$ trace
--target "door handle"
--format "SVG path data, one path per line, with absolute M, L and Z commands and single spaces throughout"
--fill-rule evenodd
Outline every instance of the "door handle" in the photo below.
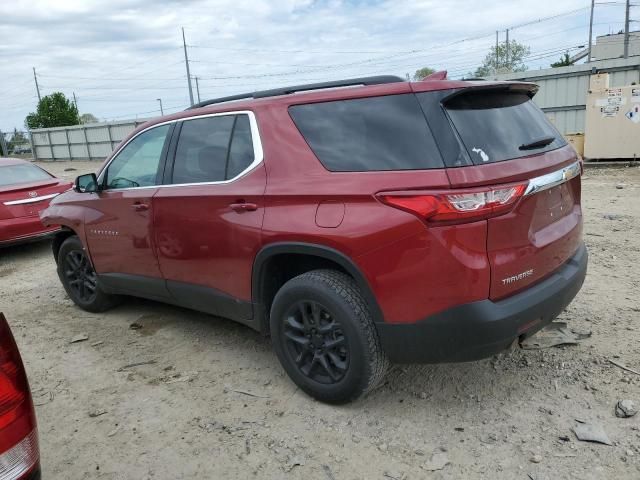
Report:
M 240 213 L 246 211 L 256 211 L 258 207 L 257 204 L 251 203 L 239 202 L 241 203 L 233 203 L 229 205 L 230 208 L 236 212 Z
M 132 206 L 133 210 L 137 212 L 147 211 L 149 209 L 149 205 L 145 203 L 133 203 Z

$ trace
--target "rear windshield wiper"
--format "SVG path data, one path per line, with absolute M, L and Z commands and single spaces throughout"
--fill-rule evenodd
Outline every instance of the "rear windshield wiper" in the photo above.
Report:
M 556 139 L 555 136 L 546 136 L 521 145 L 519 146 L 519 150 L 528 150 L 545 147 L 551 143 Z

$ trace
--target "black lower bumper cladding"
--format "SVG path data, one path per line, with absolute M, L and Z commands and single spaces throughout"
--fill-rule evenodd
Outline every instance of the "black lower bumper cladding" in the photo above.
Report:
M 392 362 L 403 363 L 439 363 L 473 361 L 491 356 L 502 351 L 520 337 L 532 335 L 556 318 L 568 305 L 578 293 L 586 277 L 588 258 L 586 247 L 582 244 L 571 258 L 550 277 L 526 290 L 500 301 L 485 300 L 457 306 L 412 324 L 376 323 L 382 345 Z

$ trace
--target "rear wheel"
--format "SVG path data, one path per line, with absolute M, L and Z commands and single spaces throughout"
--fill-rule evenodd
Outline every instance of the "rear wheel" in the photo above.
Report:
M 102 312 L 111 308 L 118 303 L 118 297 L 106 294 L 99 287 L 96 273 L 83 247 L 81 242 L 77 236 L 71 236 L 64 241 L 59 249 L 57 269 L 58 275 L 67 293 L 74 303 L 83 309 L 92 312 Z
M 291 279 L 279 290 L 272 305 L 270 324 L 272 340 L 276 352 L 285 370 L 291 378 L 303 391 L 319 400 L 331 403 L 345 403 L 353 400 L 371 390 L 383 379 L 387 364 L 387 360 L 382 349 L 369 311 L 360 291 L 352 278 L 341 272 L 330 270 L 315 270 Z

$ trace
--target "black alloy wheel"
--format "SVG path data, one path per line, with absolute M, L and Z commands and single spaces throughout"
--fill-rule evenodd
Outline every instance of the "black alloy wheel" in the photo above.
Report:
M 352 401 L 371 391 L 383 380 L 389 362 L 380 343 L 372 317 L 362 292 L 352 277 L 343 272 L 330 269 L 318 269 L 303 273 L 286 281 L 275 295 L 270 310 L 269 327 L 274 349 L 282 366 L 291 379 L 302 391 L 319 400 L 334 404 L 341 404 Z
M 73 291 L 77 298 L 83 302 L 90 303 L 95 299 L 96 295 L 97 280 L 95 272 L 91 264 L 83 251 L 79 250 L 70 250 L 64 258 L 64 273 L 68 286 Z
M 333 384 L 342 380 L 349 368 L 349 354 L 348 343 L 345 337 L 341 326 L 328 309 L 319 303 L 311 300 L 300 300 L 291 306 L 285 317 L 282 332 L 287 353 L 299 370 L 305 377 L 322 384 Z

